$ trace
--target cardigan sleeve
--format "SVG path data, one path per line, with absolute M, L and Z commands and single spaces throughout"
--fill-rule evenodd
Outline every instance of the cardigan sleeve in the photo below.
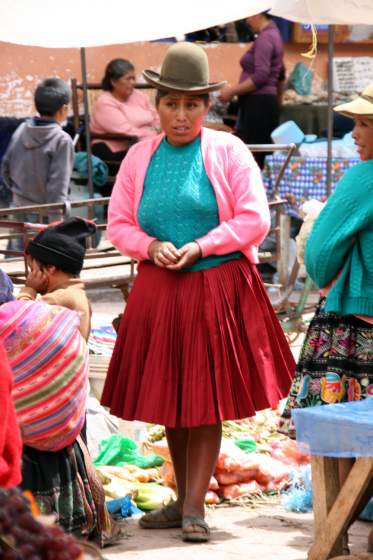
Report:
M 121 165 L 110 199 L 108 211 L 108 225 L 107 230 L 110 241 L 120 250 L 122 254 L 141 260 L 149 258 L 148 251 L 149 245 L 156 239 L 148 235 L 141 229 L 136 220 L 134 207 L 135 197 L 135 180 L 136 166 L 133 155 L 135 150 L 141 145 L 135 145 L 128 153 Z
M 342 268 L 359 232 L 369 226 L 371 227 L 373 222 L 373 197 L 372 162 L 366 162 L 348 170 L 337 186 L 336 190 L 329 199 L 316 221 L 306 245 L 305 258 L 306 270 L 318 287 L 323 288 L 335 278 Z
M 264 187 L 262 182 L 261 173 L 252 155 L 243 143 L 237 141 L 231 146 L 231 150 L 228 156 L 228 173 L 227 180 L 233 196 L 233 218 L 222 222 L 204 236 L 196 240 L 200 247 L 203 257 L 213 254 L 220 255 L 246 248 L 251 245 L 258 246 L 266 236 L 270 226 L 270 217 L 268 204 Z

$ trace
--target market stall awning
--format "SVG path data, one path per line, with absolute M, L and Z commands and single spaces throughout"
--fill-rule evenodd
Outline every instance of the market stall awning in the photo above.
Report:
M 308 23 L 355 24 L 373 24 L 373 0 L 232 0 L 225 2 L 214 0 L 192 0 L 183 3 L 172 0 L 139 0 L 132 2 L 121 0 L 68 0 L 62 5 L 58 6 L 49 0 L 2 0 L 0 6 L 0 41 L 52 48 L 84 47 L 152 40 L 174 36 L 179 37 L 186 33 L 237 20 L 271 8 L 273 13 L 293 21 Z
M 136 0 L 131 2 L 124 0 L 69 0 L 58 6 L 49 0 L 1 0 L 0 9 L 0 41 L 52 48 L 85 47 L 153 40 L 175 36 L 182 36 L 186 33 L 237 20 L 270 8 L 274 2 L 270 0 L 232 0 L 225 2 L 214 0 L 191 0 L 187 2 L 178 2 L 174 0 Z
M 273 3 L 273 13 L 286 19 L 293 21 L 304 23 L 333 24 L 346 24 L 350 25 L 359 24 L 373 24 L 373 4 L 372 0 L 275 0 Z

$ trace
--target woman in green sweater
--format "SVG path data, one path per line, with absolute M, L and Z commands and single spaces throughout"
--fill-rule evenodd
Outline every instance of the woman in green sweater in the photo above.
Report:
M 305 262 L 308 273 L 323 294 L 315 315 L 310 325 L 301 353 L 296 374 L 282 418 L 281 431 L 294 437 L 294 429 L 291 419 L 291 409 L 361 399 L 373 395 L 373 83 L 356 100 L 336 107 L 336 111 L 354 119 L 353 135 L 362 163 L 348 170 L 316 220 L 306 246 Z
M 294 438 L 295 432 L 291 417 L 291 410 L 297 408 L 358 400 L 373 396 L 373 83 L 363 91 L 362 95 L 353 101 L 336 107 L 335 111 L 354 119 L 353 137 L 362 162 L 346 172 L 316 220 L 306 245 L 305 263 L 308 274 L 321 290 L 321 298 L 314 317 L 311 322 L 303 345 L 293 382 L 280 424 L 280 431 Z M 340 480 L 342 484 L 351 468 L 351 460 L 346 459 L 339 462 Z

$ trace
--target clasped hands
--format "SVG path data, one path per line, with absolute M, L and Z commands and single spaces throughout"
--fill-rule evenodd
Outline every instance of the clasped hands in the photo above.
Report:
M 164 242 L 155 240 L 150 245 L 148 251 L 149 257 L 157 266 L 169 269 L 170 270 L 180 270 L 190 266 L 201 257 L 201 250 L 197 242 L 190 242 L 178 249 L 170 242 Z

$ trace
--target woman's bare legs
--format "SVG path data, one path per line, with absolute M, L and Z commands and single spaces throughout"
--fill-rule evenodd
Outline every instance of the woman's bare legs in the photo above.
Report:
M 221 422 L 217 424 L 201 426 L 193 428 L 166 428 L 166 435 L 174 467 L 178 496 L 177 504 L 184 517 L 189 516 L 204 518 L 204 502 L 210 479 L 214 472 L 220 448 L 222 432 Z M 204 530 L 200 527 L 191 526 L 186 530 L 192 532 Z
M 187 458 L 188 440 L 189 432 L 188 428 L 166 428 L 166 437 L 172 460 L 177 488 L 177 497 L 176 506 L 182 514 L 186 491 L 186 478 Z

